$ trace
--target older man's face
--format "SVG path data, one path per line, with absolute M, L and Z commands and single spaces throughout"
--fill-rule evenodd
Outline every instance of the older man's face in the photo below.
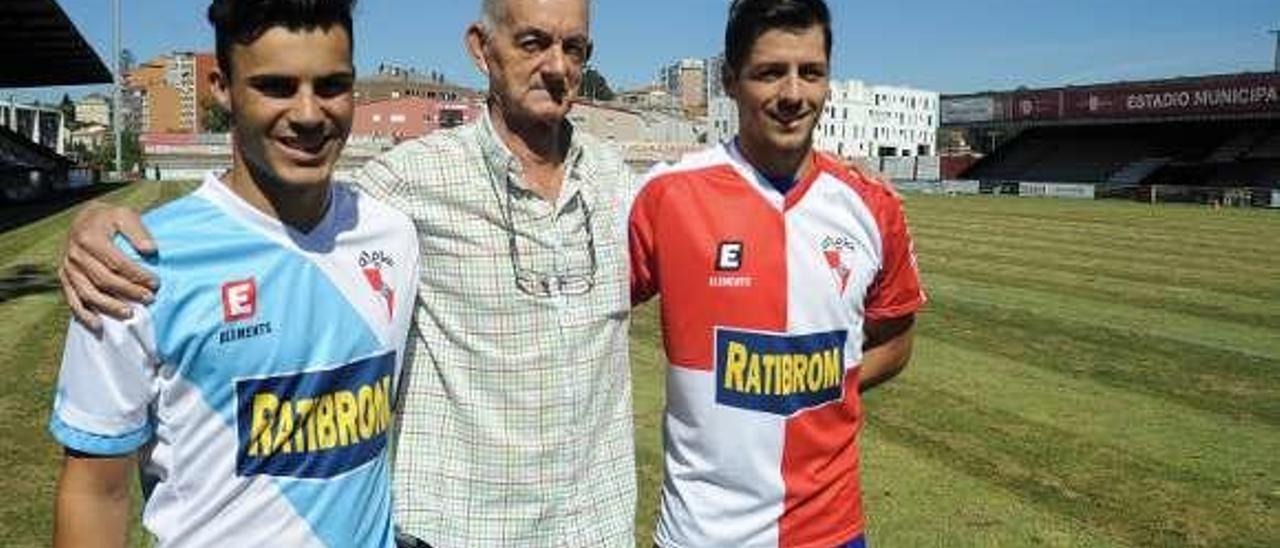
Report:
M 506 18 L 496 22 L 486 41 L 484 52 L 490 83 L 490 91 L 507 117 L 526 122 L 547 125 L 560 123 L 568 113 L 580 85 L 584 67 L 591 54 L 592 46 L 589 36 L 587 0 L 507 0 Z

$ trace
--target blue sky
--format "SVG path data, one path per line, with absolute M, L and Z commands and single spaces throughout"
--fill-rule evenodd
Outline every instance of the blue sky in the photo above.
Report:
M 829 0 L 835 20 L 834 76 L 877 83 L 905 85 L 944 92 L 960 92 L 1218 73 L 1271 70 L 1274 41 L 1265 31 L 1280 27 L 1280 3 L 1275 0 L 916 0 L 912 2 Z M 594 62 L 616 88 L 637 86 L 650 81 L 661 63 L 684 57 L 707 57 L 720 51 L 727 0 L 595 0 L 593 35 L 597 45 Z M 357 9 L 357 69 L 368 74 L 383 60 L 443 73 L 451 80 L 478 87 L 483 83 L 463 51 L 461 33 L 477 13 L 478 0 L 361 0 Z M 141 61 L 174 49 L 212 49 L 212 34 L 204 18 L 205 0 L 124 0 L 124 43 Z M 108 0 L 58 0 L 61 5 L 105 60 L 111 41 Z M 18 90 L 16 95 L 60 96 L 60 90 Z M 74 96 L 92 89 L 70 88 Z

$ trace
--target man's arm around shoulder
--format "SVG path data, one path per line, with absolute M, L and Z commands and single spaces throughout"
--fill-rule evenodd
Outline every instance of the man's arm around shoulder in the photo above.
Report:
M 58 272 L 65 298 L 76 319 L 94 331 L 101 330 L 101 313 L 119 319 L 127 319 L 133 313 L 129 302 L 151 303 L 159 282 L 144 269 L 127 258 L 113 242 L 115 236 L 120 233 L 142 256 L 156 253 L 154 241 L 143 225 L 139 214 L 127 208 L 95 202 L 81 209 L 74 219 L 67 236 L 65 249 Z

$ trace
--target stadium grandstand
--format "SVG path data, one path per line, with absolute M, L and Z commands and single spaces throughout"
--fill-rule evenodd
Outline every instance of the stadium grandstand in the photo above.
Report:
M 1185 201 L 1280 206 L 1280 72 L 1219 75 L 943 96 L 941 100 L 942 130 L 953 135 L 952 155 L 973 159 L 967 162 L 947 162 L 946 178 L 977 180 L 984 191 L 1051 194 L 1060 189 L 1095 197 L 1116 196 L 1156 201 Z
M 0 4 L 0 89 L 112 83 L 112 74 L 54 0 L 3 0 Z M 64 186 L 75 176 L 74 164 L 60 153 L 60 140 L 49 136 L 61 134 L 61 115 L 48 116 L 42 109 L 10 104 L 0 107 L 0 199 L 19 201 L 35 199 L 60 186 Z

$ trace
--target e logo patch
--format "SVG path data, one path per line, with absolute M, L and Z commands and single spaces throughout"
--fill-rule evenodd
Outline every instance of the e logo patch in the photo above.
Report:
M 224 322 L 229 323 L 245 320 L 254 316 L 256 312 L 256 285 L 254 279 L 250 279 L 223 283 L 221 294 L 224 313 Z
M 741 242 L 730 242 L 721 242 L 717 252 L 716 270 L 721 271 L 736 271 L 741 270 L 744 246 Z

